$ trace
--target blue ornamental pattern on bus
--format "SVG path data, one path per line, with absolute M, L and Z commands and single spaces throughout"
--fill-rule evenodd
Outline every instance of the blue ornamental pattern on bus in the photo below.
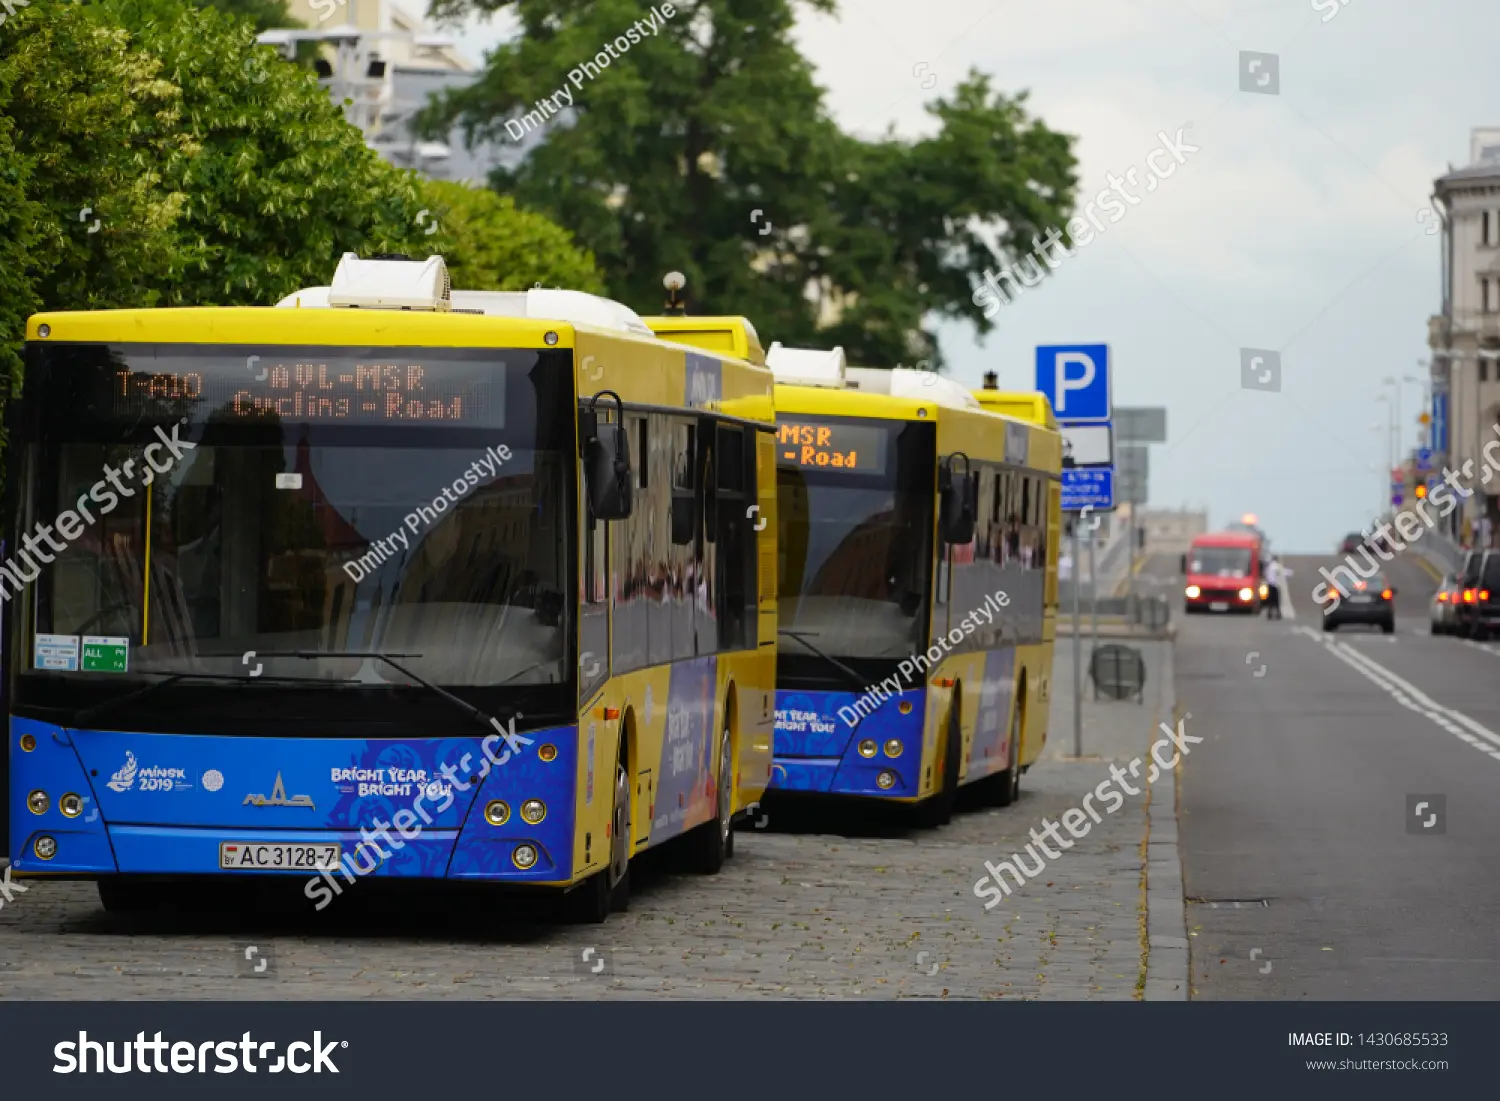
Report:
M 1010 751 L 1008 743 L 1008 723 L 1014 691 L 1015 649 L 1008 648 L 1000 651 L 991 651 L 986 658 L 984 677 L 980 690 L 980 702 L 964 779 L 975 779 L 1004 769 Z
M 717 730 L 714 726 L 717 657 L 678 662 L 672 666 L 661 754 L 657 775 L 654 820 L 651 825 L 651 839 L 656 842 L 681 834 L 690 822 L 705 820 L 713 805 L 713 787 Z

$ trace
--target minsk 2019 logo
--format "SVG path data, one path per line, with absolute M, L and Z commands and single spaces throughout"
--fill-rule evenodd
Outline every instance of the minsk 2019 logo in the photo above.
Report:
M 106 785 L 116 792 L 123 792 L 129 790 L 134 783 L 138 767 L 137 760 L 132 752 L 127 750 L 127 759 L 125 765 L 115 773 Z

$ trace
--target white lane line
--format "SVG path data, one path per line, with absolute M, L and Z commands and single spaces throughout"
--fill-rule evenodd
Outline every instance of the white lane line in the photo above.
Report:
M 1309 628 L 1300 626 L 1293 629 L 1321 644 L 1326 650 L 1388 693 L 1402 706 L 1425 717 L 1461 740 L 1496 760 L 1500 760 L 1500 735 L 1461 712 L 1441 705 L 1410 683 L 1357 650 Z
M 1278 593 L 1281 614 L 1284 619 L 1296 620 L 1296 611 L 1291 598 L 1291 588 L 1289 581 L 1294 574 L 1293 570 L 1284 568 L 1282 580 Z

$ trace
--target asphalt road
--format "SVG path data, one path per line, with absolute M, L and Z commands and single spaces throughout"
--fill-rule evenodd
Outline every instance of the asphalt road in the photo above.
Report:
M 1290 558 L 1289 611 L 1282 622 L 1227 616 L 1182 616 L 1177 608 L 1177 694 L 1190 732 L 1205 739 L 1183 766 L 1180 821 L 1194 993 L 1200 999 L 1492 999 L 1500 996 L 1500 816 L 1495 813 L 1500 775 L 1500 648 L 1429 635 L 1428 606 L 1436 584 L 1431 569 L 1414 558 L 1399 558 L 1387 568 L 1396 596 L 1397 632 L 1354 626 L 1325 634 L 1311 592 L 1335 558 Z M 1146 570 L 1169 577 L 1178 562 L 1157 557 Z

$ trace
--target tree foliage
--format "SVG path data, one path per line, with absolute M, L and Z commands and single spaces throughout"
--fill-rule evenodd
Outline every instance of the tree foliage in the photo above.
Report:
M 511 197 L 450 182 L 432 181 L 423 188 L 430 202 L 435 202 L 433 248 L 445 257 L 454 287 L 476 290 L 523 290 L 542 280 L 543 271 L 552 286 L 603 294 L 604 284 L 594 266 L 592 256 L 579 250 L 568 233 L 546 217 L 518 209 Z
M 666 23 L 610 58 L 607 47 L 643 17 L 636 0 L 434 0 L 434 14 L 452 18 L 472 11 L 509 13 L 520 22 L 521 36 L 494 51 L 481 81 L 447 96 L 423 120 L 433 135 L 460 119 L 473 139 L 507 140 L 506 124 L 566 86 L 574 103 L 547 127 L 545 139 L 516 169 L 496 171 L 493 186 L 554 217 L 600 258 L 612 294 L 646 311 L 660 304 L 660 276 L 673 268 L 687 274 L 689 307 L 698 312 L 746 313 L 771 337 L 790 343 L 842 343 L 856 361 L 880 365 L 940 356 L 924 323 L 934 316 L 967 317 L 983 332 L 991 326 L 972 301 L 971 275 L 1032 249 L 1031 236 L 1067 222 L 1076 183 L 1071 141 L 1028 114 L 1024 97 L 995 93 L 988 77 L 973 72 L 949 97 L 928 105 L 937 133 L 915 142 L 890 136 L 872 143 L 841 132 L 829 116 L 809 65 L 790 40 L 795 10 L 832 11 L 831 0 L 684 0 Z M 603 50 L 610 62 L 597 76 L 569 79 Z
M 341 254 L 399 253 L 422 259 L 452 244 L 444 234 L 429 234 L 432 213 L 447 201 L 470 209 L 468 247 L 476 270 L 500 270 L 510 282 L 577 283 L 591 276 L 592 262 L 556 227 L 497 198 L 455 201 L 448 191 L 379 160 L 310 73 L 254 43 L 254 26 L 240 18 L 175 0 L 108 0 L 92 5 L 32 5 L 0 27 L 0 306 L 0 368 L 14 376 L 24 317 L 39 310 L 168 305 L 269 305 L 301 286 L 327 283 Z

